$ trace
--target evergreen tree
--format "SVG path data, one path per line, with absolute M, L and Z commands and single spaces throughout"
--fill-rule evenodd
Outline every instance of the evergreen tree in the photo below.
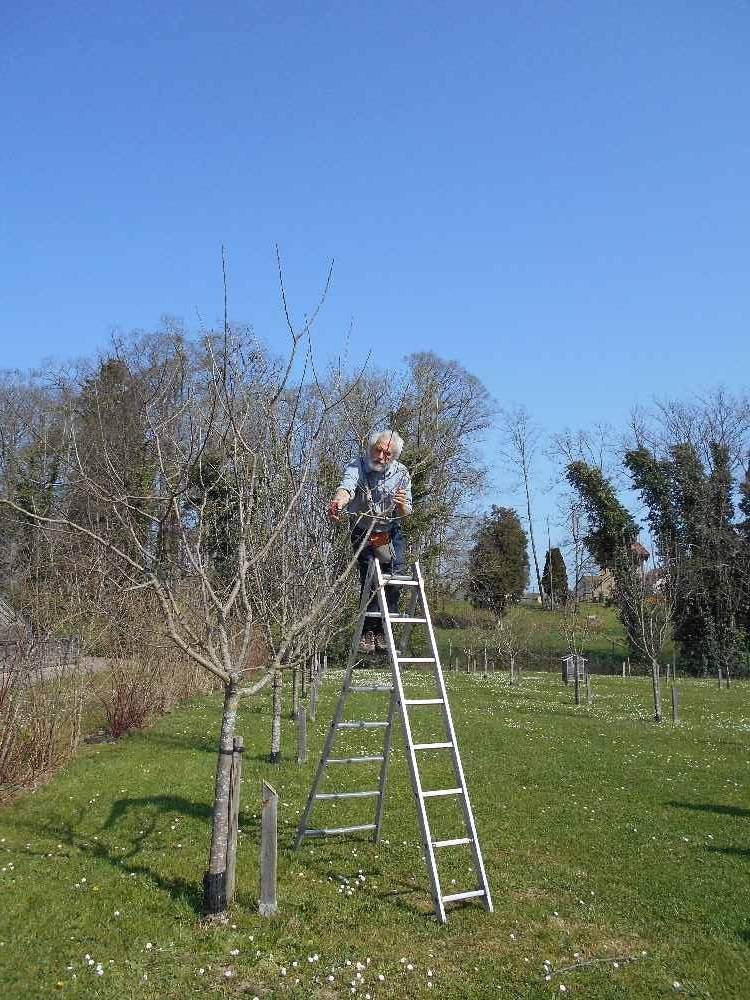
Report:
M 568 594 L 568 584 L 567 571 L 561 551 L 557 546 L 547 551 L 544 569 L 541 579 L 541 584 L 543 592 L 554 605 L 562 606 L 566 605 Z
M 529 563 L 527 551 L 527 537 L 516 512 L 508 508 L 500 508 L 493 506 L 490 512 L 482 521 L 476 535 L 475 543 L 469 558 L 468 582 L 469 598 L 474 607 L 489 609 L 498 614 L 502 614 L 509 604 L 519 600 L 529 582 Z

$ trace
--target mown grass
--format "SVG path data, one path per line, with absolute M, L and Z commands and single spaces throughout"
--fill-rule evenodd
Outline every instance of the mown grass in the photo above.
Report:
M 526 674 L 519 687 L 509 688 L 507 674 L 448 676 L 454 714 L 495 904 L 493 915 L 477 904 L 454 909 L 444 927 L 433 921 L 401 741 L 397 740 L 391 769 L 382 844 L 357 839 L 308 841 L 297 855 L 289 850 L 338 692 L 339 673 L 332 671 L 322 689 L 307 765 L 288 759 L 274 769 L 264 762 L 270 724 L 265 702 L 244 707 L 238 728 L 247 742 L 237 898 L 227 927 L 208 927 L 199 918 L 219 706 L 217 698 L 201 699 L 116 744 L 86 748 L 49 784 L 0 811 L 0 997 L 44 996 L 178 998 L 196 995 L 318 998 L 543 997 L 566 995 L 597 998 L 655 998 L 677 994 L 716 999 L 747 997 L 750 968 L 750 923 L 747 890 L 750 867 L 750 817 L 747 684 L 720 691 L 714 682 L 695 680 L 680 683 L 681 726 L 650 722 L 650 686 L 644 678 L 595 677 L 595 703 L 577 708 L 555 674 Z M 280 792 L 279 914 L 271 920 L 257 917 L 259 783 L 265 776 Z M 468 859 L 457 854 L 443 884 L 466 889 Z M 427 761 L 425 784 L 436 788 L 444 779 L 439 751 Z M 450 836 L 455 819 L 445 804 L 437 834 Z M 380 695 L 370 695 L 360 717 L 381 715 Z M 427 689 L 427 675 L 411 675 L 413 690 Z M 287 721 L 284 744 L 291 753 L 295 734 Z M 349 815 L 340 804 L 332 814 L 338 826 Z M 426 716 L 418 735 L 438 734 Z M 372 745 L 355 736 L 351 747 Z

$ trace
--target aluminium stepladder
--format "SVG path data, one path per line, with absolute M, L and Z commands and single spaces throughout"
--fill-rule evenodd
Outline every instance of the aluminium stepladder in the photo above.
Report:
M 379 842 L 384 805 L 387 768 L 396 713 L 400 715 L 413 794 L 416 802 L 419 830 L 436 916 L 439 922 L 446 923 L 446 903 L 481 898 L 489 912 L 494 910 L 456 738 L 441 665 L 419 564 L 415 563 L 412 575 L 384 575 L 376 558 L 371 564 L 365 584 L 342 688 L 315 777 L 300 821 L 294 846 L 296 851 L 305 837 L 324 837 L 350 833 L 372 831 L 372 840 Z M 354 674 L 361 664 L 359 643 L 368 618 L 381 618 L 391 666 L 392 684 L 354 682 Z M 315 803 L 320 800 L 337 800 L 350 798 L 374 798 L 376 802 L 374 822 L 319 829 L 307 825 Z M 443 894 L 438 871 L 436 851 L 469 845 L 477 888 Z M 358 791 L 318 791 L 330 765 L 356 765 L 362 763 L 380 763 L 378 788 Z M 456 795 L 460 803 L 465 835 L 443 840 L 434 838 L 426 804 L 431 798 Z M 441 789 L 423 789 L 417 754 L 434 749 L 450 753 L 455 781 L 454 787 Z M 343 730 L 384 729 L 382 754 L 336 757 L 332 753 L 336 737 Z M 350 696 L 375 691 L 390 692 L 388 720 L 371 721 L 344 719 L 345 706 Z M 424 706 L 440 706 L 446 739 L 440 742 L 414 743 L 410 711 L 422 711 Z M 404 693 L 402 665 L 431 665 L 436 691 L 433 698 L 407 698 Z M 386 603 L 385 585 L 408 588 L 410 592 L 407 614 L 391 614 Z M 429 656 L 424 657 L 408 656 L 408 646 L 413 625 L 425 626 Z M 366 611 L 374 590 L 377 595 L 379 611 Z M 394 624 L 404 627 L 397 644 L 394 635 Z

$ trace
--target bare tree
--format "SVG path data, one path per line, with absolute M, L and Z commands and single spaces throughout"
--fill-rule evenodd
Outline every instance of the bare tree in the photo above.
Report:
M 216 771 L 211 838 L 204 902 L 207 913 L 220 913 L 225 907 L 230 763 L 240 696 L 258 691 L 309 644 L 309 635 L 334 617 L 335 594 L 356 560 L 327 562 L 331 548 L 314 485 L 325 434 L 338 403 L 313 385 L 303 349 L 317 310 L 297 328 L 290 317 L 282 281 L 282 298 L 292 345 L 286 358 L 276 362 L 244 331 L 234 331 L 226 318 L 220 334 L 207 333 L 195 349 L 176 336 L 157 363 L 136 368 L 132 359 L 116 355 L 102 377 L 88 382 L 85 420 L 72 406 L 65 424 L 64 440 L 56 452 L 62 463 L 49 508 L 26 507 L 16 491 L 0 497 L 6 511 L 66 537 L 73 535 L 95 552 L 112 585 L 129 594 L 151 593 L 160 609 L 166 633 L 180 651 L 221 683 L 224 693 Z M 260 631 L 265 637 L 269 657 L 264 675 L 248 685 L 250 653 Z
M 505 444 L 502 453 L 507 467 L 516 471 L 519 478 L 516 487 L 522 489 L 524 494 L 528 529 L 538 593 L 542 595 L 541 577 L 535 541 L 532 506 L 534 464 L 541 437 L 541 432 L 524 406 L 517 405 L 503 413 L 503 423 L 505 435 Z
M 646 575 L 643 570 L 618 574 L 620 602 L 625 606 L 628 619 L 634 624 L 630 631 L 630 641 L 647 660 L 651 668 L 654 714 L 654 721 L 660 724 L 663 720 L 661 701 L 660 666 L 659 659 L 671 631 L 675 609 L 675 599 L 679 586 L 679 557 L 667 539 L 662 539 L 659 546 L 662 562 L 658 569 Z

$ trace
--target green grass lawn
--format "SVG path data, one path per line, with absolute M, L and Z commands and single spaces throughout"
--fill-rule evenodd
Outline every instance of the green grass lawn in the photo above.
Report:
M 433 921 L 401 742 L 397 740 L 389 780 L 383 843 L 376 845 L 362 839 L 307 841 L 297 855 L 289 850 L 335 701 L 340 674 L 332 672 L 323 687 L 306 766 L 288 760 L 275 769 L 264 762 L 270 724 L 265 702 L 247 703 L 238 726 L 247 743 L 237 897 L 227 927 L 206 927 L 199 918 L 219 709 L 217 697 L 196 702 L 117 744 L 86 747 L 50 784 L 0 810 L 0 997 L 19 998 L 50 996 L 180 998 L 196 995 L 319 998 L 536 997 L 647 998 L 674 996 L 741 998 L 750 995 L 750 816 L 747 684 L 720 691 L 712 680 L 680 683 L 681 726 L 650 722 L 650 686 L 644 678 L 594 677 L 595 704 L 578 708 L 555 674 L 525 674 L 520 686 L 509 690 L 507 674 L 447 677 L 495 906 L 493 915 L 475 903 L 451 911 L 445 927 Z M 280 793 L 279 914 L 271 920 L 257 917 L 258 832 L 261 778 L 270 780 Z M 469 888 L 468 859 L 456 851 L 444 873 L 445 891 Z M 425 786 L 440 787 L 443 758 L 432 752 Z M 447 837 L 455 820 L 446 803 L 434 832 Z M 352 737 L 352 747 L 374 746 L 374 735 Z M 350 815 L 341 803 L 330 814 L 340 826 Z M 381 709 L 372 696 L 362 717 L 379 717 Z M 412 675 L 409 685 L 426 690 L 427 675 Z M 293 748 L 292 723 L 287 723 L 285 747 Z M 434 730 L 426 717 L 419 736 Z

